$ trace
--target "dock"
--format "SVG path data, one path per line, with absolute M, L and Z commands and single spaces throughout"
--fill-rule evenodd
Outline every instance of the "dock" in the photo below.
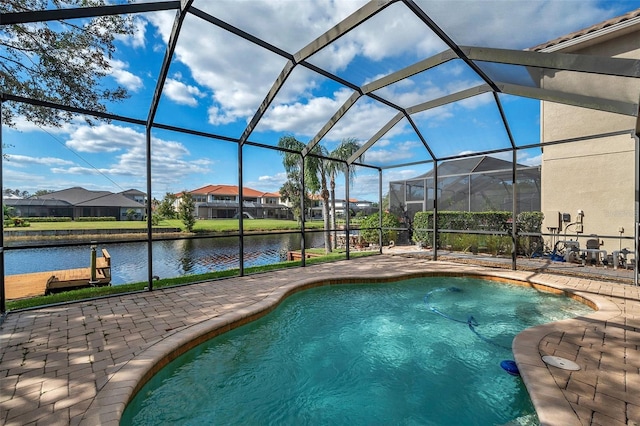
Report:
M 301 251 L 297 250 L 299 251 L 288 251 L 287 254 L 287 261 L 299 261 L 303 258 L 302 257 Z M 323 255 L 306 252 L 305 254 L 305 258 L 309 259 L 309 258 L 322 256 Z
M 106 249 L 102 249 L 103 257 L 96 257 L 96 268 L 95 281 L 91 282 L 91 267 L 61 270 L 57 270 L 5 276 L 5 295 L 7 300 L 26 298 L 44 295 L 69 290 L 94 286 L 102 286 L 109 285 L 111 281 L 111 259 L 109 254 Z

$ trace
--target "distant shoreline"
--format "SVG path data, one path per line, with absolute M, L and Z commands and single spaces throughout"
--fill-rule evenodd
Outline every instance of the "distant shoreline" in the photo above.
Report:
M 68 230 L 19 230 L 5 231 L 4 236 L 5 242 L 42 242 L 65 240 L 99 240 L 103 241 L 129 239 L 136 239 L 146 236 L 147 230 L 143 228 L 138 229 L 90 229 Z M 163 238 L 172 237 L 185 234 L 178 228 L 153 228 L 153 234 L 161 234 Z

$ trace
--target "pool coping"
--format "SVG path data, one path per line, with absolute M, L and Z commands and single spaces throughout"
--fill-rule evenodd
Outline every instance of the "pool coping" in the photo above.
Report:
M 386 282 L 421 276 L 472 276 L 539 286 L 574 295 L 593 304 L 598 310 L 587 316 L 534 327 L 521 332 L 513 342 L 514 357 L 542 425 L 599 424 L 597 419 L 616 420 L 607 424 L 632 424 L 640 421 L 640 407 L 635 406 L 632 397 L 640 385 L 640 364 L 635 368 L 635 357 L 622 381 L 625 396 L 606 389 L 619 388 L 616 384 L 606 384 L 602 393 L 593 385 L 593 396 L 589 399 L 580 387 L 575 388 L 566 372 L 544 364 L 541 359 L 542 354 L 562 355 L 580 363 L 582 346 L 572 353 L 567 347 L 573 348 L 575 342 L 570 339 L 563 343 L 562 333 L 593 327 L 606 327 L 609 321 L 637 321 L 640 316 L 640 295 L 637 287 L 582 278 L 557 276 L 543 273 L 494 269 L 479 266 L 455 264 L 449 262 L 408 259 L 397 256 L 383 255 L 372 258 L 364 258 L 235 278 L 213 283 L 206 283 L 108 299 L 100 304 L 114 309 L 114 305 L 139 304 L 143 316 L 152 317 L 154 312 L 145 313 L 144 304 L 152 304 L 168 295 L 179 300 L 205 294 L 211 298 L 223 297 L 219 293 L 227 292 L 223 309 L 204 313 L 206 319 L 189 321 L 183 317 L 178 327 L 153 329 L 139 321 L 128 330 L 132 336 L 144 327 L 145 341 L 129 354 L 120 355 L 117 362 L 102 364 L 96 383 L 95 395 L 84 398 L 73 395 L 70 389 L 47 412 L 53 415 L 58 407 L 70 407 L 70 397 L 83 402 L 68 414 L 69 424 L 96 425 L 118 425 L 126 405 L 143 383 L 162 367 L 188 349 L 214 336 L 246 323 L 275 309 L 279 303 L 291 294 L 311 287 L 364 282 Z M 611 346 L 633 347 L 633 341 L 638 341 L 640 327 L 634 323 L 625 327 L 625 341 L 607 343 Z M 44 309 L 37 311 L 37 316 L 59 315 L 83 306 L 82 302 L 67 308 Z M 241 302 L 228 303 L 229 294 L 236 289 L 240 293 L 251 289 L 251 294 Z M 19 420 L 25 417 L 5 415 L 5 424 L 28 424 Z M 16 387 L 19 380 L 5 380 L 12 375 L 10 371 L 3 376 L 2 389 L 9 385 Z M 594 374 L 593 366 L 587 366 L 578 378 L 584 382 L 584 374 Z M 620 419 L 620 402 L 610 404 L 614 396 L 624 404 L 624 419 Z M 598 370 L 616 367 L 605 363 L 599 363 L 595 372 L 599 382 Z M 11 320 L 16 313 L 10 315 L 1 328 L 3 335 Z M 214 302 L 204 300 L 202 305 L 207 312 Z M 621 298 L 616 295 L 621 289 L 630 296 Z M 49 417 L 45 412 L 37 420 L 44 421 Z M 119 339 L 134 338 L 124 333 Z M 609 363 L 616 363 L 615 358 L 607 358 Z

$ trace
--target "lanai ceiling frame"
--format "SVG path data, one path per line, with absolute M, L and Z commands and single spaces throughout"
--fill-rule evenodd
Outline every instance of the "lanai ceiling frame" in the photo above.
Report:
M 380 170 L 399 166 L 380 166 L 359 162 L 363 154 L 405 118 L 434 163 L 444 160 L 497 152 L 512 151 L 515 160 L 517 150 L 541 145 L 516 146 L 498 95 L 502 93 L 516 96 L 560 103 L 636 117 L 639 128 L 628 130 L 637 136 L 640 131 L 639 111 L 640 97 L 636 94 L 634 99 L 626 99 L 620 94 L 614 94 L 608 98 L 569 91 L 562 87 L 546 88 L 539 84 L 530 86 L 493 77 L 490 71 L 484 69 L 483 64 L 499 64 L 523 68 L 535 75 L 551 72 L 574 72 L 623 78 L 640 79 L 640 60 L 600 57 L 552 52 L 527 51 L 458 45 L 425 11 L 412 0 L 372 0 L 294 53 L 287 52 L 253 35 L 193 6 L 193 0 L 174 1 L 124 4 L 107 6 L 8 13 L 0 15 L 0 26 L 14 24 L 85 18 L 103 15 L 130 14 L 159 11 L 176 10 L 176 16 L 156 85 L 146 122 L 147 138 L 147 152 L 150 152 L 150 129 L 156 127 L 195 133 L 200 133 L 157 123 L 155 118 L 184 18 L 192 14 L 245 40 L 284 58 L 287 62 L 237 140 L 240 160 L 243 146 L 249 139 L 258 124 L 272 105 L 274 100 L 295 67 L 300 65 L 352 90 L 352 94 L 309 141 L 301 152 L 302 157 L 312 155 L 311 151 L 355 104 L 365 97 L 396 110 L 395 117 L 383 124 L 362 146 L 360 150 L 346 161 L 347 166 L 359 165 Z M 332 73 L 306 60 L 384 10 L 392 4 L 402 4 L 423 22 L 425 26 L 447 45 L 448 49 L 370 82 L 360 85 Z M 439 157 L 429 144 L 429 135 L 423 133 L 411 115 L 456 102 L 485 93 L 492 93 L 495 106 L 499 110 L 510 144 L 508 148 Z M 375 92 L 380 89 L 452 61 L 460 60 L 482 80 L 482 84 L 454 92 L 404 108 Z M 2 93 L 2 100 L 9 100 L 81 112 L 73 107 L 26 99 L 7 93 Z M 109 117 L 132 123 L 138 120 L 95 111 L 95 116 Z M 150 155 L 147 153 L 147 192 L 151 194 L 151 176 Z M 239 181 L 242 188 L 242 171 L 240 167 Z M 218 137 L 223 141 L 234 138 Z M 639 209 L 636 198 L 636 217 Z M 636 194 L 639 185 L 636 178 Z
M 240 137 L 240 144 L 245 143 L 295 66 L 300 64 L 354 90 L 353 94 L 334 114 L 314 137 L 309 140 L 302 155 L 306 155 L 363 95 L 397 110 L 403 117 L 396 115 L 375 134 L 377 139 L 392 128 L 391 122 L 397 122 L 406 117 L 433 160 L 441 160 L 445 157 L 437 157 L 411 118 L 412 114 L 486 92 L 503 93 L 535 99 L 551 101 L 628 115 L 637 116 L 638 102 L 633 103 L 540 88 L 534 88 L 492 79 L 475 62 L 480 61 L 529 67 L 536 67 L 547 70 L 565 70 L 623 77 L 640 78 L 640 61 L 631 59 L 607 58 L 553 52 L 549 53 L 457 45 L 424 11 L 411 0 L 398 0 L 382 1 L 372 0 L 294 54 L 290 54 L 262 40 L 228 24 L 192 6 L 192 1 L 170 1 L 57 10 L 51 10 L 3 14 L 1 25 L 20 23 L 166 10 L 180 10 L 182 18 L 190 13 L 275 53 L 287 59 L 287 63 Z M 407 67 L 360 86 L 304 61 L 393 3 L 402 3 L 420 18 L 439 37 L 451 48 Z M 404 108 L 375 94 L 376 90 L 447 62 L 453 59 L 461 59 L 484 80 L 485 84 L 446 95 L 437 99 Z M 174 50 L 166 50 L 165 64 L 160 72 L 159 81 L 166 73 Z M 156 111 L 162 86 L 158 85 L 150 110 L 150 116 Z M 368 140 L 359 154 L 364 153 L 376 141 Z M 354 163 L 361 155 L 354 155 L 347 162 Z M 500 110 L 500 103 L 496 96 L 496 105 Z M 175 38 L 179 38 L 179 31 L 175 31 Z M 170 40 L 169 49 L 175 41 Z

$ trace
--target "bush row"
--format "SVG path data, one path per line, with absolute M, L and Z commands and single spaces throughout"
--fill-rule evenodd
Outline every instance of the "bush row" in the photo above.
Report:
M 75 217 L 75 221 L 82 222 L 104 221 L 117 221 L 116 217 L 77 217 L 76 219 Z
M 42 222 L 68 222 L 72 221 L 72 217 L 29 217 L 28 220 L 33 223 Z
M 7 228 L 12 226 L 15 227 L 28 227 L 30 226 L 30 222 L 24 219 L 17 217 L 16 217 L 8 219 L 4 219 L 4 227 Z
M 361 221 L 359 234 L 362 238 L 362 239 L 371 244 L 379 244 L 379 238 L 380 218 L 379 213 L 374 213 Z M 384 211 L 382 221 L 382 228 L 398 228 L 400 225 L 399 221 L 395 216 Z M 382 234 L 382 245 L 388 245 L 390 241 L 396 241 L 398 233 L 397 230 L 391 229 L 385 229 Z
M 25 221 L 27 220 L 32 223 L 43 222 L 69 222 L 74 221 L 71 217 L 31 217 L 27 218 L 19 218 Z M 117 221 L 116 217 L 76 217 L 75 221 L 82 222 L 99 221 Z
M 438 212 L 438 229 L 447 230 L 467 230 L 480 231 L 511 232 L 512 226 L 512 213 L 507 211 L 481 212 L 446 212 Z M 500 254 L 510 250 L 512 242 L 510 235 L 497 235 L 450 233 L 439 233 L 437 243 L 439 248 L 446 248 L 457 251 L 477 251 L 483 249 L 492 254 Z M 417 212 L 414 218 L 413 225 L 413 242 L 418 244 L 431 245 L 433 240 L 431 229 L 433 229 L 433 212 Z M 522 212 L 516 216 L 516 233 L 540 233 L 543 216 L 542 212 Z M 517 253 L 529 256 L 543 247 L 541 237 L 537 236 L 520 236 L 517 240 Z

